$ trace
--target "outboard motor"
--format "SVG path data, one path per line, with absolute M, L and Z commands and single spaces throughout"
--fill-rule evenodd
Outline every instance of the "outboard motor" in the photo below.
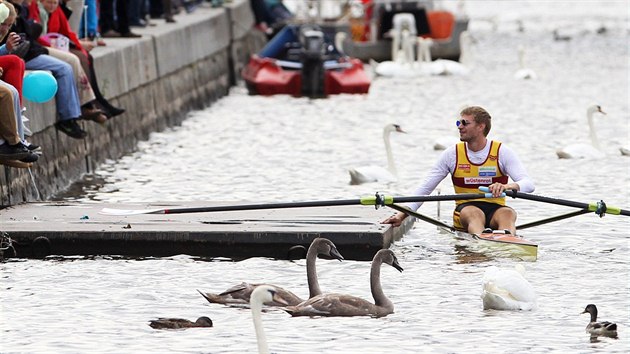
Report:
M 304 26 L 301 30 L 300 37 L 300 41 L 302 45 L 302 54 L 301 58 L 302 64 L 302 95 L 314 98 L 325 96 L 324 87 L 325 74 L 324 67 L 324 62 L 326 46 L 324 39 L 324 34 L 319 28 Z

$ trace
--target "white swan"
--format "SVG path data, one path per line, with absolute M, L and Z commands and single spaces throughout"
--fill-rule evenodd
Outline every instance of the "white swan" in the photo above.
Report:
M 443 136 L 438 138 L 437 138 L 434 143 L 433 149 L 436 150 L 444 150 L 451 146 L 455 145 L 461 141 L 458 137 L 454 136 Z
M 337 249 L 333 242 L 325 238 L 319 237 L 313 240 L 307 252 L 306 258 L 307 280 L 309 288 L 309 298 L 318 295 L 322 293 L 318 283 L 316 267 L 316 259 L 319 254 L 340 260 L 344 259 Z M 249 303 L 251 295 L 256 288 L 262 285 L 268 284 L 253 284 L 244 282 L 226 290 L 219 294 L 205 293 L 198 291 L 208 302 L 230 305 L 245 305 Z M 279 287 L 274 286 L 276 290 L 277 296 L 283 299 L 282 303 L 275 302 L 266 304 L 272 306 L 282 306 L 288 304 L 299 304 L 304 300 L 289 291 Z
M 369 165 L 371 166 L 364 166 L 348 170 L 351 177 L 350 184 L 354 185 L 372 182 L 386 182 L 384 183 L 395 182 L 397 179 L 397 172 L 390 144 L 390 136 L 391 132 L 405 133 L 399 125 L 395 124 L 387 124 L 383 130 L 383 136 L 387 157 L 388 165 L 387 169 L 377 166 Z
M 463 76 L 468 75 L 470 71 L 466 66 L 459 62 L 451 60 L 439 59 L 432 61 L 432 57 L 430 52 L 430 48 L 433 44 L 433 39 L 418 37 L 417 42 L 417 53 L 418 61 L 416 65 L 416 70 L 422 74 L 427 75 L 433 75 L 435 76 L 440 75 L 444 76 L 451 75 L 458 75 Z M 467 34 L 462 37 L 460 35 L 460 40 L 468 41 L 470 38 Z M 463 46 L 466 47 L 467 43 Z
M 535 71 L 525 66 L 524 55 L 525 57 L 525 50 L 523 46 L 519 46 L 518 49 L 519 69 L 515 72 L 514 77 L 515 79 L 524 80 L 533 80 L 537 79 L 537 75 Z
M 390 33 L 392 40 L 392 47 L 391 60 L 378 63 L 374 66 L 374 71 L 376 75 L 388 77 L 412 77 L 417 75 L 414 65 L 413 40 L 416 36 L 415 18 L 410 13 L 400 13 L 395 15 L 393 19 L 394 25 Z
M 509 310 L 533 310 L 536 306 L 536 294 L 532 286 L 524 277 L 524 267 L 518 263 L 514 269 L 500 269 L 494 265 L 486 269 L 483 278 L 482 291 L 483 309 Z
M 600 145 L 596 133 L 595 127 L 593 121 L 593 116 L 595 112 L 606 114 L 599 105 L 592 105 L 587 110 L 587 120 L 589 128 L 589 133 L 591 144 L 581 143 L 571 144 L 563 148 L 557 150 L 556 153 L 559 158 L 601 158 L 605 155 L 600 149 Z
M 370 276 L 370 287 L 375 303 L 350 295 L 338 294 L 322 294 L 308 300 L 298 305 L 286 307 L 283 309 L 293 316 L 367 316 L 380 317 L 385 316 L 394 312 L 394 305 L 385 295 L 382 289 L 380 278 L 381 265 L 385 263 L 390 265 L 402 273 L 402 267 L 400 266 L 394 253 L 389 249 L 382 249 L 377 252 L 372 261 Z
M 254 290 L 251 295 L 250 303 L 257 341 L 258 351 L 261 354 L 265 354 L 269 353 L 269 350 L 264 329 L 262 325 L 261 313 L 263 304 L 267 303 L 276 302 L 280 303 L 286 306 L 287 304 L 282 302 L 284 301 L 279 295 L 275 287 L 268 285 L 261 285 Z
M 626 156 L 630 156 L 630 146 L 623 146 L 619 148 L 622 155 Z

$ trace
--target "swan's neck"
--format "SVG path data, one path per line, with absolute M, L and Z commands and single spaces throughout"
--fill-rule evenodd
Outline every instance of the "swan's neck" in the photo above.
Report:
M 307 278 L 308 285 L 309 289 L 309 298 L 311 298 L 322 293 L 318 282 L 316 267 L 316 261 L 318 253 L 317 247 L 309 247 L 306 258 Z
M 381 270 L 382 260 L 378 259 L 375 259 L 372 264 L 371 270 L 370 279 L 371 292 L 376 305 L 381 307 L 386 306 L 391 306 L 392 304 L 390 300 L 386 297 L 382 289 L 380 278 L 380 274 Z
M 269 350 L 266 338 L 262 324 L 261 313 L 262 307 L 262 303 L 252 303 L 251 308 L 254 325 L 257 339 L 258 351 L 260 353 L 268 354 Z
M 397 170 L 395 165 L 391 148 L 390 139 L 390 131 L 387 131 L 383 133 L 383 137 L 387 156 L 388 166 L 388 170 L 395 176 L 397 176 Z
M 398 31 L 395 31 L 393 35 L 392 46 L 392 51 L 391 55 L 393 63 L 398 61 L 398 53 L 400 42 L 399 35 Z
M 525 69 L 524 52 L 523 48 L 522 50 L 521 48 L 518 53 L 519 55 L 519 65 L 520 69 Z
M 591 141 L 592 145 L 597 149 L 599 150 L 600 148 L 600 144 L 596 133 L 595 126 L 593 120 L 593 112 L 589 110 L 587 118 L 589 129 L 589 134 Z

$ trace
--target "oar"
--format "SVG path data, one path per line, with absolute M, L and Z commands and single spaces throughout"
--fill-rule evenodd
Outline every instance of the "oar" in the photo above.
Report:
M 386 205 L 391 208 L 409 215 L 439 227 L 445 228 L 450 230 L 454 230 L 454 227 L 443 222 L 425 215 L 408 209 L 400 205 L 396 204 Z
M 478 193 L 447 195 L 427 196 L 413 196 L 403 197 L 385 196 L 378 193 L 376 195 L 357 199 L 293 202 L 258 204 L 230 205 L 224 206 L 200 207 L 177 208 L 171 209 L 152 209 L 132 210 L 104 208 L 99 212 L 100 214 L 121 216 L 145 214 L 176 214 L 189 213 L 212 212 L 253 210 L 266 209 L 297 208 L 308 207 L 342 206 L 347 205 L 373 205 L 377 207 L 389 205 L 396 203 L 423 202 L 432 201 L 459 200 L 486 198 L 492 198 L 492 193 Z
M 511 197 L 524 199 L 543 202 L 547 203 L 584 209 L 595 213 L 601 217 L 605 214 L 621 215 L 630 216 L 630 210 L 625 210 L 618 207 L 608 206 L 602 201 L 595 203 L 585 203 L 561 199 L 541 196 L 510 190 L 506 190 L 505 194 Z M 489 193 L 489 187 L 479 187 L 479 190 L 483 192 Z

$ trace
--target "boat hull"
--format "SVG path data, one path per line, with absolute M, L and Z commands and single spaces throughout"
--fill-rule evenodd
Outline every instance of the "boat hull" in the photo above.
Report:
M 537 261 L 538 245 L 531 241 L 525 239 L 520 236 L 496 232 L 492 233 L 483 233 L 479 235 L 469 233 L 462 231 L 458 231 L 446 230 L 451 233 L 458 239 L 464 240 L 468 241 L 467 247 L 477 252 L 493 256 L 503 257 L 518 258 L 527 261 Z
M 272 58 L 261 57 L 257 55 L 252 55 L 248 64 L 242 71 L 242 76 L 250 94 L 267 95 L 285 94 L 297 97 L 302 96 L 302 72 L 299 70 L 283 68 L 279 62 Z M 345 67 L 325 70 L 324 75 L 324 95 L 341 94 L 364 94 L 368 93 L 371 82 L 364 69 L 363 64 L 359 59 L 349 58 L 344 61 L 339 63 L 345 64 Z

